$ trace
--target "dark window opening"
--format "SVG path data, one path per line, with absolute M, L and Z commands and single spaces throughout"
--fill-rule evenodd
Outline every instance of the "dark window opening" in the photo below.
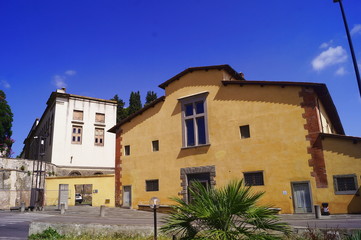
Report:
M 245 126 L 240 126 L 240 130 L 241 138 L 244 139 L 246 138 L 250 138 L 250 132 L 249 125 L 243 125 Z
M 186 125 L 187 141 L 187 146 L 193 146 L 195 145 L 194 130 L 194 124 L 193 119 L 190 119 L 186 120 Z
M 159 151 L 159 140 L 154 140 L 156 141 L 152 141 L 152 148 L 153 152 Z
M 249 173 L 244 173 L 244 177 L 245 185 L 250 186 L 257 186 L 264 185 L 263 172 L 247 172 Z
M 127 156 L 130 155 L 130 145 L 126 145 L 124 148 L 125 152 L 124 154 Z
M 188 185 L 188 202 L 189 204 L 192 200 L 192 197 L 190 191 L 190 189 L 195 190 L 192 186 L 194 183 L 194 182 L 198 182 L 201 183 L 207 190 L 210 186 L 210 174 L 208 171 L 207 173 L 203 173 L 189 174 L 187 175 Z
M 159 180 L 157 179 L 155 180 L 146 180 L 146 191 L 159 191 Z
M 338 175 L 334 176 L 335 193 L 338 194 L 355 194 L 357 191 L 357 178 L 355 174 L 351 174 L 349 175 Z

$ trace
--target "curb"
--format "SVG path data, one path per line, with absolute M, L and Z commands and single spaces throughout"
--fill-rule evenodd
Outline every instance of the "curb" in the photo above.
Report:
M 59 234 L 66 235 L 70 235 L 77 236 L 85 234 L 88 235 L 109 235 L 117 233 L 132 234 L 136 234 L 142 236 L 149 236 L 153 234 L 154 227 L 150 226 L 145 226 L 123 225 L 97 224 L 92 224 L 70 223 L 59 223 L 37 222 L 31 222 L 29 229 L 29 236 L 32 234 L 42 233 L 42 232 L 50 227 L 56 230 Z

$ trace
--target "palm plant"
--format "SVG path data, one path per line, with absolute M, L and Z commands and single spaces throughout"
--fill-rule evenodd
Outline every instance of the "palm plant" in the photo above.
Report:
M 358 231 L 354 233 L 350 236 L 346 237 L 346 240 L 361 240 L 361 231 Z
M 174 207 L 174 211 L 164 220 L 165 222 L 161 229 L 165 233 L 177 235 L 182 239 L 212 239 L 219 240 L 242 239 L 281 239 L 279 232 L 288 233 L 289 229 L 286 223 L 279 222 L 276 211 L 269 208 L 269 206 L 263 206 L 257 205 L 257 202 L 264 193 L 260 192 L 255 193 L 251 191 L 251 187 L 243 185 L 243 180 L 240 180 L 231 182 L 223 188 L 214 189 L 206 188 L 200 182 L 195 182 L 189 190 L 192 200 L 190 204 L 179 198 L 170 198 L 177 203 Z

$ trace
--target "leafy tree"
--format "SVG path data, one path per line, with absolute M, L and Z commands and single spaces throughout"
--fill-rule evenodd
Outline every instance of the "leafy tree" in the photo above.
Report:
M 242 239 L 282 239 L 280 235 L 275 235 L 275 231 L 279 232 L 288 233 L 289 231 L 288 225 L 279 221 L 275 211 L 266 206 L 257 205 L 257 202 L 264 193 L 253 193 L 250 186 L 243 186 L 243 180 L 231 182 L 223 188 L 215 189 L 205 188 L 200 182 L 195 182 L 189 190 L 192 199 L 191 203 L 187 203 L 179 198 L 171 198 L 178 204 L 173 207 L 174 211 L 165 219 L 165 224 L 161 228 L 163 232 L 168 233 L 175 234 L 181 237 L 181 239 L 212 239 L 219 240 Z
M 128 111 L 129 116 L 130 115 L 134 113 L 142 108 L 141 97 L 140 98 L 140 93 L 139 91 L 135 92 L 132 91 L 130 95 Z
M 128 109 L 126 108 L 124 108 L 125 102 L 121 99 L 119 98 L 117 94 L 111 99 L 109 99 L 117 102 L 117 123 L 121 121 L 121 120 L 126 118 L 128 115 Z
M 12 129 L 13 114 L 10 107 L 7 102 L 6 99 L 6 95 L 1 89 L 0 92 L 0 155 L 4 155 L 6 157 L 10 157 L 12 153 L 11 148 L 14 141 L 15 140 L 11 139 L 12 132 L 11 127 Z
M 148 91 L 146 97 L 146 101 L 145 105 L 147 105 L 151 103 L 152 102 L 157 99 L 157 94 L 153 91 Z

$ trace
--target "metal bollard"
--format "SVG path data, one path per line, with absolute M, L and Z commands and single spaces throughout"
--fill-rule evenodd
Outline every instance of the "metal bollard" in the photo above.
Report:
M 315 218 L 318 219 L 320 219 L 321 214 L 321 210 L 319 205 L 314 205 L 315 214 Z
M 100 208 L 100 217 L 105 217 L 105 205 L 101 205 Z
M 25 212 L 25 202 L 21 202 L 21 210 L 20 208 L 21 212 Z
M 65 214 L 65 205 L 66 204 L 62 203 L 61 203 L 60 207 L 61 205 L 61 209 L 60 213 L 61 215 Z

